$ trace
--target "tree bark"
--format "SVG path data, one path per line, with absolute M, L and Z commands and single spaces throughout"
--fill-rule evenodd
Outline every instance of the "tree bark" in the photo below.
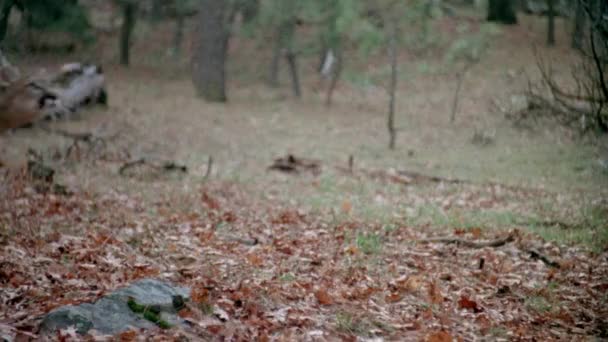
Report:
M 550 46 L 554 46 L 555 44 L 555 5 L 555 0 L 547 0 L 548 10 L 547 17 L 548 21 L 547 30 L 547 45 Z
M 175 29 L 173 43 L 173 56 L 177 58 L 181 53 L 181 49 L 183 38 L 184 27 L 185 21 L 185 16 L 181 13 L 177 13 L 175 20 Z
M 293 37 L 295 33 L 295 19 L 290 18 L 278 25 L 275 44 L 273 48 L 273 55 L 270 67 L 269 80 L 269 85 L 272 87 L 279 87 L 279 77 L 280 61 L 284 51 L 293 52 L 292 46 L 293 44 Z M 288 60 L 289 63 L 289 57 L 286 56 Z M 295 61 L 295 54 L 294 56 L 294 63 Z
M 135 24 L 136 4 L 129 1 L 123 2 L 123 21 L 121 30 L 120 43 L 120 63 L 125 66 L 129 66 L 130 62 L 130 49 L 132 34 Z
M 208 101 L 213 102 L 227 102 L 226 87 L 226 73 L 225 69 L 228 55 L 228 45 L 230 36 L 229 27 L 232 17 L 229 13 L 230 9 L 227 1 L 209 0 L 201 0 L 200 3 L 198 36 L 192 64 L 193 70 L 193 82 L 199 96 Z
M 488 12 L 487 21 L 491 21 L 498 22 L 504 24 L 509 24 L 509 25 L 517 23 L 517 18 L 513 7 L 512 0 L 489 0 L 488 7 Z
M 270 69 L 268 81 L 271 87 L 276 88 L 279 86 L 279 75 L 281 55 L 283 50 L 282 45 L 280 33 L 277 35 L 273 49 L 273 54 Z
M 8 28 L 8 24 L 10 15 L 12 8 L 15 4 L 15 0 L 5 0 L 1 2 L 0 9 L 0 42 L 1 44 L 4 40 L 6 36 Z
M 243 4 L 241 6 L 241 11 L 243 19 L 243 22 L 246 24 L 253 22 L 256 18 L 257 17 L 260 10 L 260 0 L 245 0 Z
M 583 46 L 584 38 L 584 33 L 586 22 L 586 14 L 581 0 L 576 0 L 576 10 L 575 17 L 574 28 L 572 36 L 572 48 L 579 49 L 577 50 L 582 50 Z
M 340 78 L 342 72 L 343 62 L 343 58 L 341 49 L 338 45 L 336 48 L 336 59 L 334 69 L 331 74 L 331 78 L 329 87 L 327 91 L 326 100 L 326 105 L 327 107 L 331 106 L 332 102 L 333 94 Z
M 389 44 L 389 53 L 391 72 L 389 87 L 389 106 L 387 122 L 387 127 L 389 135 L 389 149 L 395 149 L 396 141 L 395 117 L 396 97 L 398 66 L 397 54 L 398 34 L 397 24 L 393 23 L 394 27 L 390 33 Z
M 289 49 L 286 53 L 286 57 L 291 77 L 292 81 L 292 89 L 295 97 L 301 98 L 301 91 L 298 73 L 297 64 L 297 56 L 293 50 Z

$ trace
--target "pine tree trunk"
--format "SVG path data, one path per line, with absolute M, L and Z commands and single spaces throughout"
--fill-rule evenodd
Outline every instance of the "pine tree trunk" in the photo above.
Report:
M 1 3 L 0 8 L 0 42 L 1 44 L 4 40 L 6 36 L 8 28 L 9 19 L 12 8 L 14 5 L 14 0 L 4 0 L 0 2 Z
M 227 1 L 207 0 L 200 0 L 199 23 L 197 42 L 194 53 L 192 65 L 193 69 L 193 82 L 199 96 L 208 101 L 215 102 L 223 102 L 227 101 L 226 90 L 225 69 L 227 60 L 227 51 L 230 34 L 227 19 L 229 10 Z
M 179 57 L 181 53 L 181 49 L 183 38 L 183 33 L 184 29 L 185 19 L 184 15 L 180 13 L 177 13 L 177 16 L 175 20 L 175 30 L 173 42 L 173 54 L 175 58 Z
M 334 69 L 332 72 L 330 84 L 327 92 L 326 101 L 326 106 L 331 107 L 333 94 L 340 78 L 342 72 L 343 62 L 343 58 L 341 49 L 338 45 L 336 48 L 336 59 Z
M 276 36 L 275 46 L 273 48 L 273 56 L 270 67 L 269 80 L 269 85 L 272 87 L 279 87 L 279 77 L 280 61 L 284 51 L 292 51 L 293 38 L 295 33 L 295 19 L 289 19 L 278 25 Z M 290 57 L 286 55 L 288 63 L 290 62 Z M 293 59 L 295 64 L 295 55 Z
M 487 21 L 493 21 L 505 24 L 516 24 L 517 20 L 515 12 L 513 7 L 512 0 L 489 0 L 488 7 L 488 12 Z
M 280 34 L 278 32 L 273 49 L 272 61 L 271 62 L 269 76 L 268 81 L 270 86 L 275 88 L 279 86 L 279 77 L 280 63 L 282 51 L 282 44 Z
M 128 1 L 123 4 L 123 21 L 121 30 L 120 43 L 120 64 L 127 66 L 130 64 L 130 49 L 133 27 L 134 29 L 135 23 L 136 5 L 129 1 Z
M 548 10 L 547 17 L 548 21 L 547 30 L 547 45 L 550 46 L 554 46 L 555 44 L 555 10 L 554 6 L 555 4 L 555 0 L 547 0 Z
M 292 81 L 292 89 L 295 97 L 301 98 L 301 91 L 298 73 L 297 62 L 297 57 L 295 53 L 290 48 L 286 53 L 286 57 L 291 77 Z
M 389 108 L 387 121 L 387 125 L 389 136 L 389 149 L 395 149 L 396 141 L 395 116 L 396 98 L 397 79 L 398 69 L 397 49 L 398 37 L 398 30 L 394 22 L 395 26 L 391 35 L 389 43 L 389 52 L 391 72 L 389 87 Z
M 584 31 L 586 23 L 586 14 L 581 0 L 576 0 L 576 12 L 575 17 L 574 28 L 572 36 L 572 47 L 579 50 L 583 49 L 584 35 Z

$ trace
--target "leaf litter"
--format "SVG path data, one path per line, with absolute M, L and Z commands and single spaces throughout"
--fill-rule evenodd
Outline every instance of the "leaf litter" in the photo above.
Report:
M 349 219 L 334 221 L 282 203 L 254 200 L 237 185 L 224 182 L 205 182 L 193 197 L 198 204 L 187 209 L 174 207 L 172 195 L 160 195 L 151 209 L 139 199 L 112 191 L 96 194 L 75 189 L 69 197 L 36 192 L 25 177 L 7 177 L 0 187 L 0 306 L 0 334 L 5 338 L 36 339 L 41 316 L 59 306 L 94 301 L 112 290 L 141 278 L 158 277 L 192 287 L 192 303 L 179 313 L 188 325 L 165 330 L 124 332 L 118 338 L 125 340 L 144 338 L 159 340 L 182 339 L 287 341 L 292 340 L 422 340 L 426 341 L 511 340 L 584 340 L 590 337 L 608 338 L 608 253 L 593 254 L 576 247 L 558 246 L 521 231 L 502 232 L 473 229 L 447 232 L 455 239 L 471 241 L 496 240 L 513 233 L 515 238 L 501 245 L 476 248 L 437 240 L 441 231 L 427 230 L 397 222 L 392 230 L 383 229 L 383 224 Z M 68 329 L 58 332 L 57 339 L 101 339 L 94 331 L 84 338 Z M 556 268 L 530 256 L 530 249 L 560 265 Z M 351 203 L 343 204 L 342 211 L 351 211 Z M 368 235 L 356 235 L 363 226 Z M 376 243 L 382 244 L 382 248 L 364 247 Z M 352 243 L 361 238 L 367 242 Z

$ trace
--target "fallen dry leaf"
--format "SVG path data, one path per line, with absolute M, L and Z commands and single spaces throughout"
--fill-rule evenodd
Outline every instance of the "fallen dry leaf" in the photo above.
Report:
M 467 296 L 463 295 L 462 295 L 458 302 L 459 308 L 464 309 L 472 310 L 473 312 L 478 313 L 483 311 L 483 309 L 479 307 L 477 303 L 474 301 L 470 300 Z
M 454 340 L 451 335 L 447 332 L 442 330 L 443 331 L 439 331 L 433 332 L 427 335 L 425 339 L 426 342 L 451 342 Z
M 333 304 L 333 300 L 329 294 L 326 289 L 321 288 L 316 291 L 315 292 L 315 296 L 320 305 L 329 305 Z

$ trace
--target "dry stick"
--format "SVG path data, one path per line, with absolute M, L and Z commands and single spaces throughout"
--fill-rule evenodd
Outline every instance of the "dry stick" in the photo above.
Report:
M 18 334 L 21 334 L 27 336 L 31 338 L 37 339 L 39 336 L 29 332 L 21 330 L 18 329 L 9 325 L 2 323 L 0 323 L 0 327 L 6 329 L 10 330 Z
M 455 119 L 457 112 L 459 100 L 459 96 L 464 79 L 468 70 L 475 64 L 471 63 L 468 63 L 458 75 L 457 86 L 454 97 L 451 116 L 450 118 L 450 122 L 452 123 L 456 120 Z
M 212 156 L 209 156 L 207 166 L 206 172 L 203 178 L 204 180 L 208 179 L 211 174 L 212 167 L 213 161 L 213 160 Z
M 124 172 L 130 168 L 135 166 L 145 164 L 146 162 L 147 161 L 143 158 L 133 161 L 127 162 L 121 166 L 121 167 L 118 172 L 120 176 L 124 175 Z
M 119 170 L 119 175 L 123 175 L 126 170 L 130 168 L 138 165 L 142 165 L 146 164 L 153 168 L 163 171 L 174 171 L 176 170 L 185 173 L 188 171 L 186 166 L 177 164 L 171 161 L 162 163 L 163 164 L 159 166 L 149 162 L 144 158 L 142 158 L 137 160 L 125 163 Z
M 83 142 L 91 147 L 91 148 L 98 143 L 104 148 L 107 146 L 105 139 L 102 137 L 97 136 L 90 132 L 71 132 L 59 129 L 52 129 L 44 125 L 41 125 L 40 128 L 44 131 L 51 134 L 56 134 L 65 138 L 73 139 L 72 143 L 68 148 L 66 152 L 66 157 L 69 157 L 73 151 L 77 151 L 79 153 L 80 150 L 78 144 L 79 142 Z M 87 156 L 90 151 L 87 152 Z
M 545 264 L 548 266 L 556 268 L 560 268 L 560 267 L 559 263 L 552 261 L 545 256 L 536 251 L 531 249 L 528 249 L 524 251 L 528 253 L 529 253 L 531 258 L 536 260 L 540 260 Z
M 466 247 L 473 248 L 498 247 L 502 246 L 515 240 L 514 234 L 511 234 L 504 238 L 494 240 L 481 242 L 470 241 L 462 239 L 450 237 L 445 237 L 431 238 L 416 240 L 415 242 L 431 243 L 435 243 L 456 244 Z

